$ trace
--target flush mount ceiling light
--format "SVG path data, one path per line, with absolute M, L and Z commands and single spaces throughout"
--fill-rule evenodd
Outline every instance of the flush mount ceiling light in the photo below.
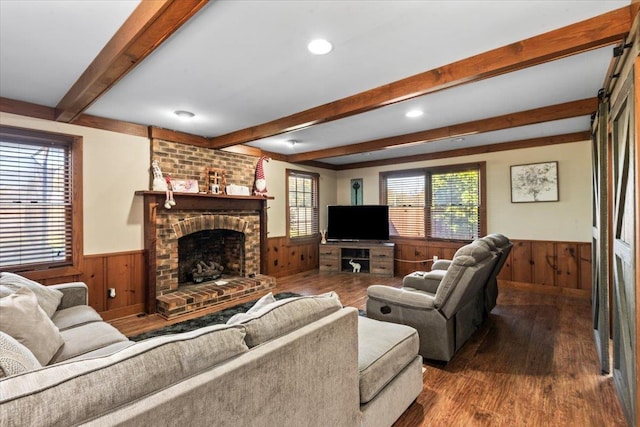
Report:
M 285 141 L 292 147 L 293 147 L 300 141 L 293 139 Z
M 173 113 L 181 119 L 183 120 L 187 120 L 192 118 L 196 115 L 195 114 L 189 111 L 183 110 L 177 110 Z
M 405 116 L 409 118 L 414 118 L 419 117 L 423 115 L 423 111 L 418 109 L 413 109 L 415 110 L 411 110 L 406 113 Z
M 316 55 L 323 55 L 329 53 L 333 48 L 332 44 L 328 41 L 324 39 L 313 39 L 308 45 L 308 50 L 312 53 Z
M 453 142 L 460 142 L 464 141 L 465 138 L 461 137 L 453 139 Z

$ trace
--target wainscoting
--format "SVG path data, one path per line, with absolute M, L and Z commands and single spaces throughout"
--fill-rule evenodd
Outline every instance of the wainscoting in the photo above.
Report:
M 109 320 L 133 314 L 144 312 L 146 273 L 145 253 L 142 249 L 137 251 L 125 252 L 85 256 L 84 260 L 83 273 L 79 279 L 87 284 L 89 291 L 89 304 L 99 312 L 105 320 Z M 115 298 L 108 298 L 108 288 L 114 288 L 116 293 Z
M 268 247 L 267 252 L 267 271 L 263 273 L 275 277 L 282 277 L 310 270 L 318 269 L 319 263 L 318 247 L 320 239 L 313 239 L 302 242 L 292 242 L 285 236 L 281 237 L 268 238 L 267 243 Z
M 581 242 L 540 241 L 532 240 L 513 240 L 514 246 L 498 278 L 504 280 L 558 288 L 563 293 L 588 296 L 591 292 L 591 243 Z M 420 242 L 399 239 L 393 240 L 396 244 L 395 266 L 396 276 L 403 276 L 415 270 L 430 270 L 431 263 L 418 261 L 430 259 L 435 255 L 443 259 L 451 259 L 455 251 L 463 244 L 448 242 Z

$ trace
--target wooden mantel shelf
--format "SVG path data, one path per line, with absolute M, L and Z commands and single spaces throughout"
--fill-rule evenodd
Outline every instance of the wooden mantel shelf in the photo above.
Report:
M 275 198 L 271 196 L 252 196 L 234 195 L 218 194 L 196 193 L 182 193 L 174 192 L 174 198 L 193 197 L 209 198 L 230 199 L 253 200 L 272 200 Z M 150 196 L 158 196 L 165 197 L 166 193 L 163 191 L 140 190 L 135 192 L 135 195 Z
M 266 208 L 266 200 L 274 200 L 274 197 L 264 196 L 242 196 L 219 194 L 185 193 L 174 193 L 174 198 L 176 205 L 170 208 L 173 210 L 220 210 L 229 209 L 252 210 L 261 210 Z M 145 205 L 150 203 L 159 205 L 162 210 L 166 196 L 165 191 L 148 191 L 142 190 L 135 192 L 135 195 L 143 196 L 145 201 Z

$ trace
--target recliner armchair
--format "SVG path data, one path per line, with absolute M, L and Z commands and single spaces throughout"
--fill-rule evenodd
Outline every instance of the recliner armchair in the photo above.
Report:
M 498 292 L 497 277 L 501 270 L 514 244 L 504 235 L 497 233 L 493 233 L 478 239 L 487 243 L 491 251 L 497 254 L 499 258 L 484 287 L 484 315 L 487 316 L 495 306 L 497 302 Z M 408 287 L 416 287 L 433 293 L 444 276 L 444 274 L 453 261 L 451 260 L 441 259 L 434 262 L 431 268 L 431 271 L 425 272 L 420 271 L 409 274 L 403 280 L 403 286 Z
M 418 330 L 420 341 L 420 354 L 425 358 L 449 362 L 455 353 L 471 336 L 480 326 L 484 318 L 484 287 L 499 259 L 498 254 L 492 250 L 488 242 L 477 240 L 458 250 L 439 282 L 417 281 L 413 287 L 405 286 L 400 289 L 388 286 L 376 285 L 368 287 L 366 309 L 367 317 L 411 326 Z

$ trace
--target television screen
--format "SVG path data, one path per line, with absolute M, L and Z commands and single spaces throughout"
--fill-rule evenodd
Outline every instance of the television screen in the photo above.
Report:
M 389 211 L 387 205 L 359 205 L 355 206 L 341 205 L 330 205 L 327 212 L 328 216 L 327 239 L 334 240 L 370 240 L 385 241 L 389 240 Z

